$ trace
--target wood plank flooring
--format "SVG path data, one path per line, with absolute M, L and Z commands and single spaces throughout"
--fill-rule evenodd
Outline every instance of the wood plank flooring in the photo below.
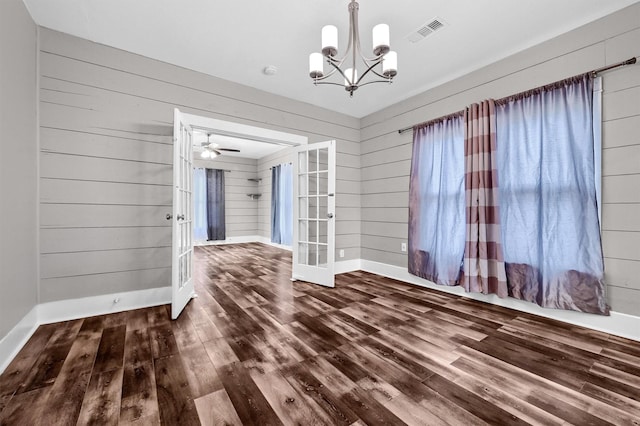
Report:
M 290 280 L 291 253 L 257 243 L 197 248 L 196 287 L 199 297 L 191 301 L 178 321 L 170 321 L 168 305 L 41 326 L 0 378 L 0 425 L 156 425 L 281 425 L 355 425 L 402 424 L 425 425 L 510 425 L 529 424 L 560 425 L 640 425 L 640 343 L 563 323 L 409 285 L 361 271 L 338 275 L 335 290 Z

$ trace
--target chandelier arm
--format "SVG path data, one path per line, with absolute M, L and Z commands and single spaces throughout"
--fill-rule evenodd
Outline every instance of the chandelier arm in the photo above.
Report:
M 332 64 L 335 68 L 335 69 L 332 73 L 336 71 L 340 74 L 341 74 L 344 79 L 348 81 L 350 81 L 349 77 L 348 79 L 344 72 L 340 67 L 335 64 L 332 63 L 331 66 Z M 335 84 L 343 86 L 341 85 L 343 84 L 336 83 Z
M 391 80 L 392 79 L 380 73 L 373 69 L 370 71 L 377 76 L 383 79 L 387 80 Z
M 339 83 L 331 82 L 320 81 L 316 82 L 314 80 L 314 84 L 317 85 L 334 85 L 342 87 L 344 87 L 344 85 Z
M 320 77 L 317 77 L 311 79 L 314 81 L 321 81 L 330 78 L 336 71 L 336 69 L 334 69 L 327 74 Z M 327 62 L 335 68 L 337 66 L 330 61 Z
M 359 87 L 360 87 L 375 83 L 383 83 L 390 84 L 394 81 L 390 79 L 386 79 L 384 80 L 375 80 L 369 81 L 358 86 Z
M 376 66 L 381 62 L 379 61 L 369 65 L 369 64 L 365 62 L 365 66 L 366 64 L 368 67 L 366 71 L 359 77 L 355 84 L 357 86 L 361 85 L 359 84 L 366 75 L 371 71 L 373 71 L 376 75 L 377 73 L 372 69 Z M 361 84 L 364 85 L 366 84 Z

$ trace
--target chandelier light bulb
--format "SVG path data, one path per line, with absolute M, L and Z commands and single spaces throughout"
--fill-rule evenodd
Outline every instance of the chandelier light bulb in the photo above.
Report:
M 322 53 L 326 56 L 333 56 L 337 55 L 338 47 L 338 28 L 332 25 L 327 25 L 322 28 Z
M 345 75 L 346 77 L 344 81 L 344 85 L 348 88 L 352 86 L 354 86 L 357 81 L 358 77 L 357 74 L 357 70 L 352 69 L 354 68 L 350 68 L 346 70 L 345 71 Z
M 383 76 L 390 78 L 394 77 L 397 73 L 397 53 L 394 51 L 390 51 L 384 55 L 382 62 Z
M 386 24 L 379 24 L 374 26 L 372 30 L 373 50 L 374 55 L 378 56 L 386 54 L 390 50 L 390 45 L 389 26 Z
M 312 53 L 309 57 L 309 71 L 311 78 L 318 78 L 324 76 L 323 69 L 323 61 L 324 63 L 323 57 L 321 53 Z

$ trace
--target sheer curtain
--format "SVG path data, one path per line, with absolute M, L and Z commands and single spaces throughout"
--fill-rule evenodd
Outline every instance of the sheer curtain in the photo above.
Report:
M 458 285 L 465 245 L 464 132 L 464 121 L 462 115 L 458 114 L 417 127 L 414 131 L 413 149 L 410 180 L 409 209 L 408 268 L 410 273 L 443 285 Z
M 226 240 L 225 210 L 225 181 L 224 170 L 210 169 L 206 169 L 207 215 L 207 240 Z
M 592 79 L 585 75 L 505 101 L 497 106 L 498 149 L 497 154 L 500 180 L 501 218 L 509 296 L 531 301 L 545 307 L 608 314 L 604 292 L 602 255 L 596 193 L 592 107 Z
M 204 168 L 195 168 L 194 171 L 193 184 L 194 220 L 193 237 L 194 241 L 207 241 L 207 202 L 206 179 L 206 173 Z
M 272 167 L 272 173 L 271 214 L 271 241 L 279 244 L 288 245 L 292 245 L 293 221 L 293 169 L 291 164 L 282 164 Z

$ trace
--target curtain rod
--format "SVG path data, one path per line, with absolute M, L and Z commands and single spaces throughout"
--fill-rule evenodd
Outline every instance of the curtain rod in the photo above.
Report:
M 292 165 L 292 162 L 288 162 L 290 163 L 280 163 L 283 164 L 287 164 Z M 274 167 L 269 167 L 269 170 L 272 170 L 273 168 Z
M 614 64 L 596 69 L 595 69 L 584 74 L 591 74 L 595 77 L 599 73 L 624 66 L 636 64 L 637 60 L 635 56 L 624 61 Z M 416 125 L 404 128 L 398 130 L 398 134 L 402 134 L 413 129 Z M 429 121 L 437 121 L 440 119 L 437 118 Z M 448 116 L 457 114 L 457 113 L 446 115 Z M 512 95 L 506 98 L 514 96 Z M 558 81 L 563 81 L 562 79 Z M 543 87 L 549 85 L 544 85 Z
M 230 172 L 228 173 L 232 172 L 232 170 L 218 169 L 207 167 L 194 167 L 194 169 L 200 168 L 202 169 L 221 170 L 224 172 Z

